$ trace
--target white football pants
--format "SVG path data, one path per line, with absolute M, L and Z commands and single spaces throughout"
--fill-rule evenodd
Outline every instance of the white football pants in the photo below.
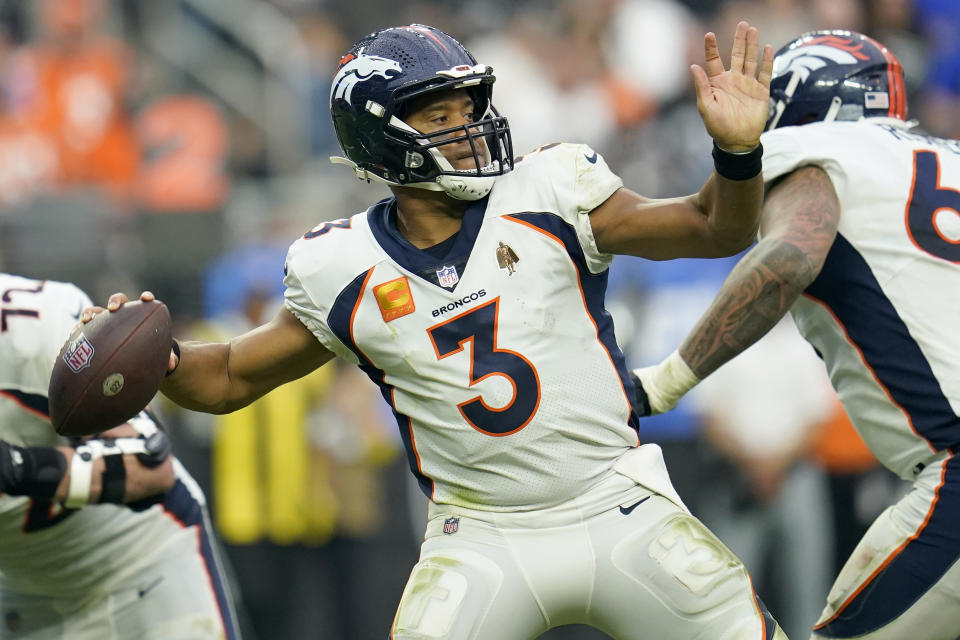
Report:
M 567 624 L 586 624 L 604 631 L 616 640 L 785 640 L 786 636 L 756 597 L 745 567 L 707 528 L 676 503 L 618 474 L 613 474 L 599 486 L 567 504 L 547 510 L 516 514 L 495 514 L 432 504 L 421 555 L 406 585 L 390 637 L 395 640 L 526 640 L 536 638 L 548 629 Z
M 960 636 L 960 491 L 960 457 L 943 454 L 933 461 L 917 476 L 911 491 L 881 514 L 871 526 L 844 566 L 829 593 L 826 606 L 811 638 L 851 638 L 875 640 L 954 640 Z

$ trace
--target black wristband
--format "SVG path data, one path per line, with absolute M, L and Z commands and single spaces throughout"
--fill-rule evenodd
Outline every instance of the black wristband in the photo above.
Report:
M 66 459 L 63 453 L 52 447 L 19 447 L 0 440 L 0 491 L 9 495 L 26 496 L 47 500 L 53 499 L 59 484 L 66 472 Z
M 176 339 L 172 339 L 171 349 L 177 357 L 177 362 L 173 369 L 166 372 L 165 377 L 170 375 L 174 373 L 179 366 L 180 362 L 181 354 L 179 343 Z
M 762 160 L 763 146 L 759 144 L 749 152 L 741 154 L 733 153 L 723 150 L 714 142 L 712 154 L 714 159 L 715 173 L 727 179 L 737 181 L 746 180 L 757 176 L 762 171 Z
M 122 454 L 103 455 L 105 466 L 102 476 L 101 490 L 98 503 L 105 503 L 122 504 L 125 495 L 126 473 Z

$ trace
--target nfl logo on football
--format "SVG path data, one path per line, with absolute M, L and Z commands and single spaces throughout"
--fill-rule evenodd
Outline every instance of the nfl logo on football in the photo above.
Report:
M 82 334 L 70 344 L 63 356 L 63 360 L 74 373 L 77 373 L 91 364 L 94 351 L 93 345 Z
M 443 533 L 447 535 L 452 535 L 458 531 L 459 517 L 452 517 L 444 520 L 443 529 Z
M 452 287 L 458 283 L 459 279 L 455 266 L 444 266 L 442 269 L 435 271 L 440 285 L 444 287 Z

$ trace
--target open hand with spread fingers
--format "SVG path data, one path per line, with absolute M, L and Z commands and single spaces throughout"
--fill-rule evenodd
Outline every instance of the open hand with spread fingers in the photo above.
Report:
M 760 58 L 758 30 L 742 20 L 737 26 L 730 61 L 730 68 L 725 70 L 719 52 L 715 33 L 707 33 L 704 38 L 705 54 L 705 68 L 695 64 L 691 66 L 697 97 L 698 109 L 708 132 L 722 149 L 732 152 L 749 151 L 757 145 L 766 123 L 769 111 L 769 97 L 773 60 L 772 45 L 765 45 Z

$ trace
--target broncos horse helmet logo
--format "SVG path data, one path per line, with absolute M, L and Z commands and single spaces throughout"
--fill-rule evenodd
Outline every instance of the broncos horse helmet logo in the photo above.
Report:
M 366 55 L 361 52 L 356 55 L 350 54 L 341 59 L 339 68 L 333 80 L 331 92 L 331 99 L 344 99 L 350 103 L 353 89 L 358 83 L 366 81 L 374 77 L 389 79 L 396 74 L 402 73 L 402 69 L 399 63 L 393 60 L 377 56 Z
M 792 72 L 798 74 L 800 82 L 805 82 L 812 71 L 820 69 L 831 63 L 841 65 L 854 65 L 870 58 L 859 50 L 863 47 L 863 43 L 854 45 L 851 41 L 833 36 L 827 36 L 814 39 L 796 48 L 778 55 L 774 62 L 774 76 L 782 76 Z

